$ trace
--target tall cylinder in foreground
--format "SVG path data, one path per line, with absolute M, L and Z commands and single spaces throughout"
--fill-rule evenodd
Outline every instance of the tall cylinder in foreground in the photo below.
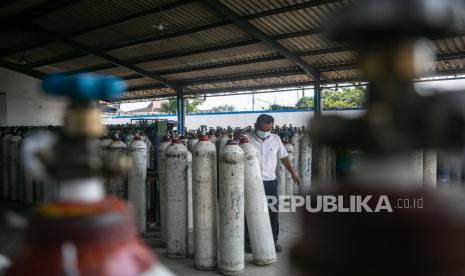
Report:
M 244 152 L 237 144 L 230 140 L 224 147 L 220 155 L 220 167 L 219 174 L 220 178 L 219 189 L 219 265 L 219 271 L 226 275 L 237 275 L 242 273 L 244 269 Z
M 166 224 L 166 197 L 167 199 L 166 190 L 166 165 L 165 152 L 168 147 L 171 143 L 171 138 L 165 137 L 158 150 L 158 165 L 159 187 L 159 195 L 160 215 L 161 233 L 162 247 L 166 246 L 167 225 Z
M 300 184 L 300 194 L 304 195 L 305 194 L 309 193 L 311 187 L 312 177 L 312 152 L 310 136 L 308 132 L 306 132 L 301 139 L 300 144 L 300 160 L 299 164 L 300 168 L 299 172 Z
M 196 268 L 200 270 L 211 270 L 215 268 L 217 264 L 217 229 L 216 225 L 217 211 L 217 206 L 216 202 L 217 198 L 216 169 L 216 149 L 214 144 L 208 140 L 207 136 L 201 136 L 198 143 L 193 147 L 193 196 L 194 218 L 194 255 Z
M 294 195 L 294 185 L 297 185 L 295 184 L 294 184 L 291 173 L 287 170 L 286 171 L 286 194 L 287 196 L 291 196 Z M 288 159 L 292 161 L 294 157 L 293 154 L 293 146 L 289 142 L 285 142 L 284 145 L 288 154 Z
M 253 254 L 253 260 L 256 265 L 267 265 L 276 261 L 276 253 L 268 210 L 268 206 L 261 174 L 261 170 L 256 148 L 248 142 L 246 137 L 241 140 L 241 148 L 243 149 L 245 157 L 244 162 L 244 176 L 245 212 L 250 240 Z
M 136 137 L 131 143 L 128 149 L 128 155 L 132 158 L 133 162 L 132 166 L 130 166 L 128 173 L 128 200 L 133 206 L 135 210 L 135 217 L 137 228 L 141 233 L 146 231 L 146 183 L 146 176 L 147 172 L 146 167 L 147 162 L 146 160 L 147 156 L 146 145 L 140 138 L 141 137 Z
M 128 195 L 126 177 L 126 173 L 122 174 L 124 175 L 120 175 L 112 176 L 108 177 L 106 184 L 106 189 L 108 194 L 114 197 L 122 199 L 127 199 Z M 126 153 L 126 144 L 118 139 L 110 144 L 105 151 L 107 155 L 109 163 L 110 162 L 118 159 L 115 157 L 122 155 Z
M 179 139 L 174 139 L 171 145 L 165 150 L 166 174 L 166 190 L 167 200 L 166 205 L 167 237 L 167 255 L 171 258 L 183 258 L 187 257 L 188 247 L 187 224 L 188 220 L 187 183 L 187 148 L 183 145 Z
M 278 184 L 278 195 L 281 196 L 285 196 L 286 194 L 286 169 L 283 163 L 279 160 L 278 160 L 277 164 L 276 173 L 276 177 Z

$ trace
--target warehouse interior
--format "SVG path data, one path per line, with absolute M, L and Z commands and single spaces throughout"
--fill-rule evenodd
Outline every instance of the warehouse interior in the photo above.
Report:
M 0 275 L 342 275 L 463 275 L 465 271 L 465 134 L 465 95 L 461 81 L 465 75 L 465 4 L 458 0 L 142 0 L 4 0 L 0 2 L 0 224 Z M 312 105 L 299 110 L 254 110 L 240 113 L 188 114 L 188 100 L 273 92 L 292 95 L 301 90 L 311 94 Z M 362 108 L 338 109 L 322 107 L 324 91 L 338 92 L 341 87 L 362 87 L 366 92 Z M 121 115 L 120 104 L 147 101 L 164 101 L 176 99 L 175 114 Z M 444 86 L 418 91 L 418 83 L 439 82 Z M 458 88 L 447 84 L 459 80 Z

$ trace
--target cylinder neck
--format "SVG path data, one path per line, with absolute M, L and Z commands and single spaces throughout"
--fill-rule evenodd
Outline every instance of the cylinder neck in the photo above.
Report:
M 209 137 L 206 135 L 202 135 L 199 137 L 199 141 L 209 141 Z
M 175 138 L 172 140 L 172 144 L 181 144 L 181 140 L 179 138 Z

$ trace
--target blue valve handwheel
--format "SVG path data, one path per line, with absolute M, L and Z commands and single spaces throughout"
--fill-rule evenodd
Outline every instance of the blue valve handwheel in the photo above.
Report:
M 110 99 L 115 98 L 119 95 L 126 89 L 126 85 L 121 79 L 111 76 L 105 76 L 85 73 L 83 74 L 73 75 L 57 74 L 53 74 L 46 77 L 43 82 L 43 88 L 46 93 L 52 95 L 59 95 L 68 96 L 74 99 L 86 100 L 101 99 L 107 100 Z

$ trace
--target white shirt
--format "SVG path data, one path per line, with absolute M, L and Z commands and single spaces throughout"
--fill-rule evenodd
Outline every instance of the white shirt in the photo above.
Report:
M 285 148 L 279 136 L 275 134 L 271 133 L 269 137 L 263 140 L 258 137 L 254 131 L 251 131 L 248 135 L 249 142 L 256 147 L 259 160 L 261 168 L 262 177 L 264 181 L 271 181 L 276 179 L 276 170 L 278 159 L 284 158 L 288 156 L 287 150 Z

